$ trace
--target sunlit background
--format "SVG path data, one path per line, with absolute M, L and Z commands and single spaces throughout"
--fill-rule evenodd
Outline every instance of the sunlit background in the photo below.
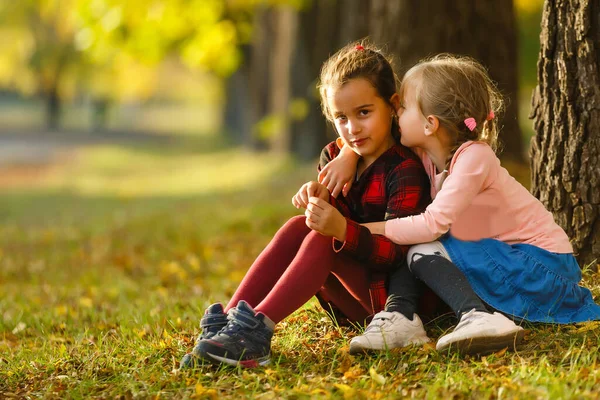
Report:
M 273 60 L 255 56 L 261 51 L 259 39 L 270 40 L 266 46 L 274 46 L 272 35 L 280 31 L 264 29 L 265 13 L 281 11 L 293 14 L 296 25 L 306 22 L 307 14 L 314 13 L 319 2 L 307 0 L 169 0 L 157 1 L 127 0 L 2 0 L 0 4 L 0 188 L 7 191 L 42 188 L 75 192 L 82 195 L 105 194 L 128 196 L 206 193 L 252 185 L 274 173 L 290 158 L 312 161 L 317 156 L 319 147 L 332 136 L 326 136 L 322 117 L 308 114 L 318 101 L 314 87 L 316 76 L 304 77 L 302 90 L 270 95 L 287 103 L 278 108 L 276 104 L 257 106 L 263 90 L 253 83 Z M 535 85 L 542 0 L 515 0 L 514 5 L 518 31 L 519 122 L 525 147 L 531 134 L 531 122 L 527 119 L 531 91 Z M 289 124 L 300 124 L 310 118 L 317 121 L 320 136 L 302 139 Z M 301 78 L 295 69 L 288 76 L 291 87 Z M 295 135 L 292 139 L 276 139 L 281 135 Z M 281 109 L 285 110 L 287 120 L 283 121 Z M 527 170 L 520 173 L 527 181 Z

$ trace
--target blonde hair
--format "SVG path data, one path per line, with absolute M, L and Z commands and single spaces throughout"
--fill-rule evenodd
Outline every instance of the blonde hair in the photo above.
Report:
M 416 102 L 423 116 L 433 115 L 439 119 L 441 125 L 449 132 L 451 149 L 447 163 L 448 165 L 455 152 L 463 143 L 471 140 L 487 142 L 495 152 L 499 148 L 498 138 L 499 131 L 498 116 L 503 110 L 504 101 L 494 82 L 490 78 L 486 69 L 473 58 L 442 54 L 422 61 L 407 71 L 403 79 L 400 90 L 401 98 L 404 98 L 404 93 L 408 85 L 415 89 Z M 464 122 L 466 118 L 473 118 L 477 126 L 471 131 Z M 495 116 L 489 119 L 491 110 Z
M 332 123 L 334 119 L 327 100 L 327 91 L 331 89 L 336 90 L 352 79 L 364 78 L 374 87 L 378 95 L 396 112 L 395 108 L 391 102 L 392 97 L 397 91 L 399 80 L 392 67 L 392 60 L 366 40 L 362 40 L 348 44 L 326 60 L 321 69 L 318 87 L 321 99 L 321 106 L 323 114 Z M 397 119 L 394 117 L 392 125 L 392 134 L 397 136 L 398 130 Z

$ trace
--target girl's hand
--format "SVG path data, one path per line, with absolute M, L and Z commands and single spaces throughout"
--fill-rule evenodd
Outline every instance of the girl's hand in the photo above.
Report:
M 308 205 L 305 212 L 306 218 L 306 225 L 313 230 L 318 232 L 325 236 L 331 236 L 343 242 L 346 238 L 346 234 L 347 224 L 346 220 L 337 209 L 327 202 L 317 197 L 310 197 Z
M 329 199 L 329 192 L 326 186 L 314 181 L 312 181 L 303 185 L 292 199 L 292 203 L 297 209 L 303 208 L 307 208 L 309 201 L 309 197 L 315 197 L 323 200 L 328 203 Z
M 347 195 L 353 183 L 353 179 L 356 173 L 358 159 L 358 155 L 348 146 L 343 146 L 339 155 L 328 163 L 320 172 L 317 179 L 330 190 L 332 197 L 337 197 L 340 192 L 345 196 Z

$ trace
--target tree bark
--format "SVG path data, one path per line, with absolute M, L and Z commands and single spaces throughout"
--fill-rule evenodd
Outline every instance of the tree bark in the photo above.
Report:
M 532 191 L 554 215 L 556 220 L 569 236 L 581 267 L 590 264 L 596 270 L 600 259 L 600 76 L 600 2 L 596 0 L 585 1 L 571 0 L 546 0 L 542 18 L 541 47 L 538 64 L 538 85 L 533 95 L 531 117 L 534 121 L 535 133 L 531 145 Z
M 46 108 L 46 125 L 47 129 L 54 131 L 60 127 L 61 113 L 62 110 L 60 97 L 58 93 L 58 89 L 56 86 L 52 86 L 45 94 Z
M 248 62 L 244 62 L 240 66 L 225 82 L 225 103 L 223 120 L 226 135 L 232 141 L 237 144 L 251 147 L 252 143 L 252 114 L 250 102 L 250 94 L 248 86 L 250 81 L 250 70 Z M 245 61 L 249 59 L 249 46 L 245 45 L 241 49 Z
M 291 83 L 292 58 L 295 50 L 295 46 L 297 26 L 297 11 L 290 6 L 282 6 L 275 10 L 275 37 L 270 62 L 271 78 L 270 91 L 271 89 L 269 110 L 272 118 L 274 118 L 276 129 L 271 135 L 270 139 L 271 145 L 271 149 L 279 153 L 287 153 L 291 152 L 291 134 L 289 112 L 291 97 L 290 93 Z
M 444 52 L 470 56 L 482 62 L 488 69 L 507 101 L 507 107 L 503 120 L 504 126 L 500 135 L 504 150 L 503 155 L 519 160 L 523 159 L 523 147 L 518 120 L 518 75 L 516 26 L 512 0 L 501 0 L 494 2 L 484 2 L 476 0 L 457 0 L 449 2 L 442 0 L 372 0 L 370 14 L 370 32 L 374 42 L 383 45 L 396 57 L 396 70 L 400 75 L 421 59 Z
M 272 11 L 264 6 L 256 10 L 253 24 L 254 28 L 249 59 L 249 70 L 248 79 L 250 117 L 251 132 L 249 140 L 250 147 L 256 150 L 267 147 L 266 141 L 261 137 L 257 131 L 257 125 L 261 119 L 268 114 L 268 109 L 270 90 L 270 81 L 269 77 L 270 71 L 269 58 L 273 35 L 272 20 Z

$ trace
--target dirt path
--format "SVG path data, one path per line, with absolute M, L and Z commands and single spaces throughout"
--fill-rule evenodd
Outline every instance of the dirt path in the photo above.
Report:
M 79 148 L 104 144 L 114 144 L 127 145 L 154 142 L 170 143 L 174 141 L 172 137 L 130 132 L 111 132 L 93 133 L 71 132 L 0 132 L 0 187 L 6 187 L 23 186 L 42 177 L 56 165 L 71 157 Z

